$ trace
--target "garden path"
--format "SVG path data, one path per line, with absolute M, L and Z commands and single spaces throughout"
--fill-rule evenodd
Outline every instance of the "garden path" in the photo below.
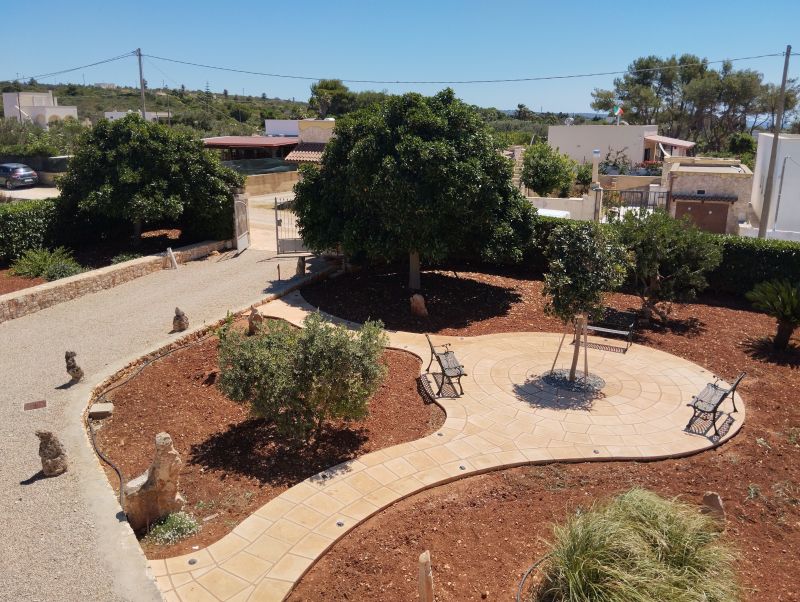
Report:
M 185 334 L 169 334 L 176 304 L 185 311 L 194 330 L 225 317 L 227 310 L 238 311 L 295 282 L 277 280 L 277 265 L 282 263 L 284 276 L 294 274 L 296 258 L 276 260 L 273 253 L 248 250 L 237 257 L 233 252 L 182 265 L 177 271 L 165 270 L 4 323 L 0 324 L 0 478 L 3 487 L 0 497 L 0 547 L 3 567 L 0 573 L 0 600 L 157 600 L 161 598 L 136 539 L 121 514 L 113 492 L 90 446 L 81 421 L 92 387 L 138 358 Z M 41 479 L 36 429 L 53 430 L 65 445 L 70 463 L 69 472 L 56 478 Z M 78 363 L 86 373 L 84 381 L 67 387 L 64 351 L 76 350 Z M 23 411 L 23 403 L 46 399 L 47 408 Z
M 465 337 L 434 337 L 437 344 L 449 342 L 469 375 L 463 378 L 464 396 L 438 399 L 448 415 L 442 429 L 425 438 L 374 452 L 319 473 L 271 500 L 220 540 L 205 549 L 178 557 L 150 562 L 166 600 L 187 602 L 208 600 L 263 601 L 282 600 L 302 576 L 326 550 L 351 529 L 388 505 L 429 487 L 483 471 L 526 464 L 562 461 L 658 459 L 692 454 L 721 443 L 703 435 L 686 433 L 683 429 L 693 413 L 686 405 L 713 376 L 705 369 L 686 360 L 652 348 L 634 345 L 623 355 L 612 340 L 591 337 L 589 353 L 590 373 L 606 381 L 597 397 L 566 393 L 539 378 L 550 369 L 562 335 L 551 333 L 512 333 Z M 296 292 L 258 308 L 264 315 L 283 318 L 299 326 L 312 307 Z M 389 331 L 390 345 L 417 354 L 425 364 L 431 355 L 424 335 Z M 726 415 L 721 442 L 729 439 L 740 429 L 745 417 L 744 403 L 737 403 L 739 413 Z M 573 348 L 566 343 L 557 367 L 567 367 Z

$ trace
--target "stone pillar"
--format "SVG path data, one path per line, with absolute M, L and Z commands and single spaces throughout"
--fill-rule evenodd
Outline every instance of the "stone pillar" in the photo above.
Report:
M 593 184 L 597 183 L 599 186 L 599 172 L 600 152 L 599 148 L 592 151 L 592 182 Z

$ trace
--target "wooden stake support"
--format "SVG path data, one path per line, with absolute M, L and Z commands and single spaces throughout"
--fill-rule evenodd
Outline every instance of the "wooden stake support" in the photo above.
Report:
M 433 584 L 432 569 L 430 556 L 430 552 L 426 549 L 419 557 L 419 598 L 420 602 L 434 602 Z

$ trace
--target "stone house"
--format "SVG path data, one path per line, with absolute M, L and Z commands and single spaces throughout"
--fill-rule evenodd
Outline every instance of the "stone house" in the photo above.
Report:
M 716 233 L 739 234 L 739 223 L 745 223 L 749 217 L 753 175 L 752 171 L 737 159 L 722 159 L 702 157 L 669 157 L 664 160 L 661 186 L 668 191 L 667 209 L 671 215 L 678 217 L 687 216 L 701 229 Z

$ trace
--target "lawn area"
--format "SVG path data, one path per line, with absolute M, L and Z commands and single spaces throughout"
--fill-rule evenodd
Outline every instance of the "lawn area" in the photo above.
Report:
M 415 356 L 402 351 L 386 350 L 382 358 L 389 370 L 381 386 L 369 401 L 369 416 L 362 421 L 332 423 L 324 432 L 318 448 L 289 446 L 267 421 L 250 417 L 247 406 L 230 401 L 216 386 L 218 374 L 218 337 L 210 336 L 198 344 L 184 348 L 147 366 L 140 374 L 109 394 L 108 399 L 114 403 L 114 415 L 101 422 L 97 437 L 98 446 L 122 471 L 127 481 L 145 471 L 153 460 L 155 434 L 164 430 L 170 434 L 183 462 L 180 474 L 181 491 L 187 500 L 185 510 L 197 518 L 202 526 L 200 533 L 171 545 L 158 545 L 142 540 L 148 558 L 166 558 L 190 552 L 194 546 L 206 547 L 226 534 L 266 503 L 293 485 L 331 466 L 373 451 L 423 437 L 438 429 L 444 421 L 444 413 L 439 406 L 425 402 L 416 389 L 421 364 Z M 116 488 L 118 484 L 116 474 L 107 468 L 108 481 Z M 119 374 L 117 382 L 123 382 L 127 374 Z
M 683 459 L 645 462 L 555 464 L 498 471 L 444 485 L 399 502 L 353 530 L 333 547 L 303 578 L 290 599 L 412 599 L 416 591 L 417 556 L 425 549 L 431 549 L 438 600 L 490 599 L 511 599 L 522 573 L 546 551 L 553 521 L 563 521 L 569 513 L 598 499 L 637 486 L 698 504 L 706 490 L 718 491 L 727 505 L 727 538 L 740 554 L 739 573 L 747 600 L 798 600 L 792 569 L 800 552 L 800 412 L 795 398 L 800 386 L 800 340 L 784 354 L 772 354 L 763 338 L 775 332 L 772 318 L 752 310 L 744 300 L 706 293 L 693 303 L 674 306 L 669 325 L 641 329 L 635 341 L 689 359 L 730 380 L 743 369 L 748 374 L 739 389 L 747 405 L 747 420 L 741 432 L 720 448 Z M 542 281 L 516 272 L 439 271 L 423 273 L 422 285 L 430 317 L 426 320 L 410 316 L 404 273 L 364 271 L 305 287 L 302 293 L 310 303 L 338 316 L 361 322 L 368 317 L 383 319 L 388 328 L 462 336 L 515 331 L 563 331 L 561 323 L 543 313 Z M 640 300 L 631 294 L 610 294 L 609 305 L 618 309 L 638 308 Z

